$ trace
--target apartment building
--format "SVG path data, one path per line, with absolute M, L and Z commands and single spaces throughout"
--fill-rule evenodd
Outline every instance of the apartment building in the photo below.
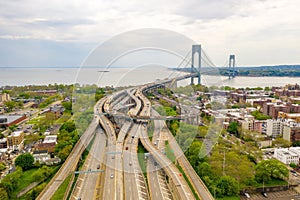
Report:
M 10 134 L 12 135 L 7 136 L 7 147 L 13 150 L 17 149 L 21 149 L 23 147 L 24 137 L 24 132 L 22 131 L 16 131 L 12 133 Z
M 292 147 L 290 148 L 279 148 L 274 150 L 274 158 L 280 161 L 285 164 L 289 165 L 290 163 L 299 164 L 300 152 L 300 147 Z

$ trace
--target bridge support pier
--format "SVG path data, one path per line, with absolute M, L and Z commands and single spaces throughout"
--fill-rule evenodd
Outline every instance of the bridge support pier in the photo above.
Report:
M 198 84 L 201 84 L 201 45 L 192 45 L 192 61 L 191 65 L 192 73 L 195 73 L 196 72 L 198 76 L 197 75 L 198 80 Z M 198 53 L 198 66 L 196 70 L 194 63 L 195 61 L 195 54 Z M 195 84 L 194 83 L 194 77 L 191 77 L 191 85 Z

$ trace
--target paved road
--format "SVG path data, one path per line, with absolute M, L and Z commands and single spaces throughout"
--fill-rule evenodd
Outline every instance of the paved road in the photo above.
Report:
M 148 193 L 144 177 L 142 173 L 142 171 L 140 167 L 137 154 L 138 140 L 139 133 L 138 132 L 138 127 L 139 125 L 134 124 L 125 141 L 123 151 L 123 158 L 124 174 L 124 178 L 125 186 L 124 184 L 125 192 L 125 199 L 131 200 L 140 199 L 148 199 Z
M 92 146 L 89 152 L 89 154 L 83 166 L 82 171 L 96 170 L 100 170 L 103 163 L 104 156 L 106 143 L 106 136 L 103 131 L 104 130 L 98 129 L 97 129 L 95 134 L 95 138 Z M 71 199 L 76 200 L 80 197 L 82 199 L 93 199 L 97 184 L 97 180 L 100 172 L 96 172 L 92 173 L 80 174 L 78 178 L 75 186 L 72 192 L 70 200 Z
M 154 159 L 155 158 L 151 157 L 147 160 L 147 169 L 148 181 L 150 196 L 153 199 L 173 199 L 173 197 L 167 185 L 164 171 Z M 154 120 L 154 130 L 152 140 L 153 145 L 157 147 L 159 152 L 165 148 L 165 143 L 164 136 L 161 132 L 163 120 Z M 152 113 L 156 113 L 156 111 L 152 111 Z
M 108 140 L 106 150 L 106 155 L 105 166 L 106 164 L 105 173 L 105 180 L 103 190 L 103 199 L 109 199 L 113 200 L 116 199 L 117 195 L 116 189 L 117 179 L 115 170 L 116 162 L 116 158 L 115 160 L 116 154 L 115 155 L 116 149 L 116 137 L 115 132 L 111 123 L 105 116 L 100 116 L 100 122 L 106 133 Z

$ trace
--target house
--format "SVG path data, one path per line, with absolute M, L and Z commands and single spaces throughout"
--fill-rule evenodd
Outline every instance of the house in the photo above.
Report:
M 41 150 L 39 151 L 43 150 L 47 150 L 49 154 L 50 153 L 53 153 L 55 151 L 55 147 L 56 143 L 38 143 L 40 144 L 35 144 L 32 148 L 35 150 Z
M 33 152 L 34 162 L 44 163 L 51 158 L 50 155 L 49 155 L 47 150 L 37 150 Z

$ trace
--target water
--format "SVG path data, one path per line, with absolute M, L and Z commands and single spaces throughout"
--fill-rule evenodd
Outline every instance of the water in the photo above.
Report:
M 102 86 L 118 86 L 139 85 L 145 83 L 152 82 L 158 79 L 162 79 L 179 76 L 185 74 L 182 72 L 174 71 L 164 67 L 150 66 L 145 67 L 131 68 L 113 68 L 109 69 L 101 68 L 81 68 L 83 69 L 75 68 L 0 68 L 0 86 L 11 85 L 15 85 L 19 86 L 24 85 L 45 85 L 57 83 L 58 84 L 72 84 L 78 82 L 82 84 L 96 84 Z M 238 87 L 249 87 L 282 86 L 290 84 L 300 83 L 300 77 L 237 77 L 228 81 L 228 77 L 212 76 L 208 76 L 202 75 L 202 84 L 211 85 Z M 180 81 L 179 85 L 185 85 L 189 84 L 190 80 Z M 102 72 L 106 70 L 109 72 Z

